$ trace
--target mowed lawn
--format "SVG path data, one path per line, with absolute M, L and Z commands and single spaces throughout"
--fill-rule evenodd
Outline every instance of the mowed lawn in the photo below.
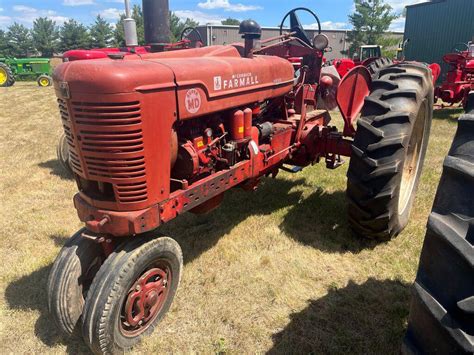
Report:
M 410 298 L 410 286 L 415 277 L 427 219 L 441 173 L 442 164 L 456 129 L 456 119 L 462 111 L 455 109 L 436 112 L 422 179 L 409 225 L 401 235 L 389 242 L 380 244 L 355 238 L 349 231 L 346 216 L 345 192 L 347 164 L 334 171 L 327 170 L 322 163 L 295 175 L 282 173 L 275 179 L 266 179 L 257 192 L 229 191 L 220 209 L 204 216 L 185 214 L 161 229 L 174 238 L 182 245 L 185 262 L 181 286 L 171 310 L 155 333 L 133 351 L 139 353 L 183 353 L 196 352 L 263 353 L 398 353 L 406 327 Z M 73 180 L 63 172 L 56 158 L 55 150 L 61 127 L 53 88 L 40 88 L 34 83 L 17 83 L 13 88 L 0 88 L 0 213 L 1 225 L 0 248 L 0 353 L 75 353 L 88 351 L 81 339 L 70 339 L 60 336 L 47 312 L 46 282 L 52 263 L 67 238 L 81 227 L 71 201 L 76 189 Z

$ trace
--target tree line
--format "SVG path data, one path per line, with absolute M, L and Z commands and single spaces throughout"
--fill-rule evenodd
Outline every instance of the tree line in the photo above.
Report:
M 112 25 L 99 14 L 92 25 L 86 26 L 73 19 L 64 22 L 61 26 L 57 26 L 56 22 L 46 17 L 40 17 L 34 20 L 31 30 L 23 25 L 15 22 L 4 31 L 0 29 L 0 57 L 10 56 L 20 58 L 39 54 L 43 57 L 51 57 L 55 54 L 74 49 L 84 49 L 125 46 L 125 42 L 123 26 L 124 14 L 121 15 L 116 25 Z M 179 40 L 182 31 L 187 27 L 197 27 L 199 23 L 191 19 L 182 20 L 172 12 L 170 12 L 171 41 Z M 144 45 L 144 29 L 143 14 L 140 6 L 134 5 L 131 16 L 136 20 L 139 45 Z

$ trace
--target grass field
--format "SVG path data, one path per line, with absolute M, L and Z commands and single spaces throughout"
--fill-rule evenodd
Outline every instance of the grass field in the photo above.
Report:
M 402 234 L 390 242 L 380 244 L 354 238 L 349 232 L 346 219 L 345 190 L 347 164 L 335 171 L 326 170 L 323 163 L 294 176 L 283 172 L 277 179 L 266 179 L 257 192 L 229 191 L 221 208 L 205 216 L 186 214 L 161 229 L 182 244 L 185 261 L 183 279 L 172 309 L 154 334 L 134 350 L 138 353 L 228 352 L 233 353 L 398 353 L 406 325 L 409 309 L 410 285 L 414 279 L 428 216 L 441 172 L 442 163 L 451 143 L 460 109 L 436 112 L 424 171 L 409 225 Z M 53 88 L 38 88 L 35 83 L 17 83 L 13 88 L 0 88 L 0 212 L 1 226 L 0 249 L 0 353 L 79 353 L 88 352 L 81 339 L 67 339 L 59 335 L 47 311 L 45 286 L 49 270 L 59 250 L 69 236 L 81 227 L 72 204 L 72 198 L 76 190 L 74 182 L 63 172 L 55 156 L 55 146 L 61 130 Z

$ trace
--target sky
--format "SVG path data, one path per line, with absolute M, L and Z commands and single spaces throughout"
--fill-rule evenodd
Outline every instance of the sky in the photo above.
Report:
M 190 18 L 202 24 L 210 23 L 217 24 L 224 19 L 230 17 L 242 20 L 250 18 L 255 20 L 262 26 L 278 26 L 282 18 L 291 8 L 303 6 L 309 7 L 319 16 L 323 29 L 349 29 L 348 16 L 354 9 L 353 0 L 321 0 L 317 1 L 299 0 L 284 1 L 280 0 L 170 0 L 170 9 L 182 18 Z M 120 14 L 124 11 L 124 0 L 0 0 L 0 28 L 5 29 L 15 21 L 31 28 L 34 19 L 38 17 L 48 17 L 54 20 L 59 25 L 69 18 L 73 18 L 87 25 L 92 23 L 95 16 L 99 14 L 110 22 L 115 23 Z M 401 14 L 405 6 L 426 1 L 428 0 L 386 0 L 397 14 Z M 392 23 L 391 30 L 398 31 L 404 31 L 404 18 L 400 17 Z M 311 16 L 301 15 L 301 20 L 306 27 L 310 28 L 315 26 L 315 21 Z M 141 0 L 131 0 L 131 4 L 141 4 Z

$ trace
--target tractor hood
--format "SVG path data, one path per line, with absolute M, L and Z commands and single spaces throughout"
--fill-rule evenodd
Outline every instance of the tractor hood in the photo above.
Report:
M 64 96 L 60 91 L 66 82 L 70 98 L 74 99 L 75 94 L 91 94 L 96 95 L 154 91 L 175 88 L 177 93 L 180 117 L 185 118 L 201 114 L 220 111 L 227 108 L 261 101 L 286 94 L 292 89 L 294 81 L 294 70 L 292 64 L 284 59 L 272 56 L 256 56 L 251 59 L 240 56 L 238 46 L 212 46 L 202 48 L 141 55 L 113 56 L 118 59 L 107 58 L 95 60 L 75 61 L 61 64 L 54 73 L 55 88 L 59 97 Z M 193 100 L 198 107 L 191 107 L 187 105 Z

